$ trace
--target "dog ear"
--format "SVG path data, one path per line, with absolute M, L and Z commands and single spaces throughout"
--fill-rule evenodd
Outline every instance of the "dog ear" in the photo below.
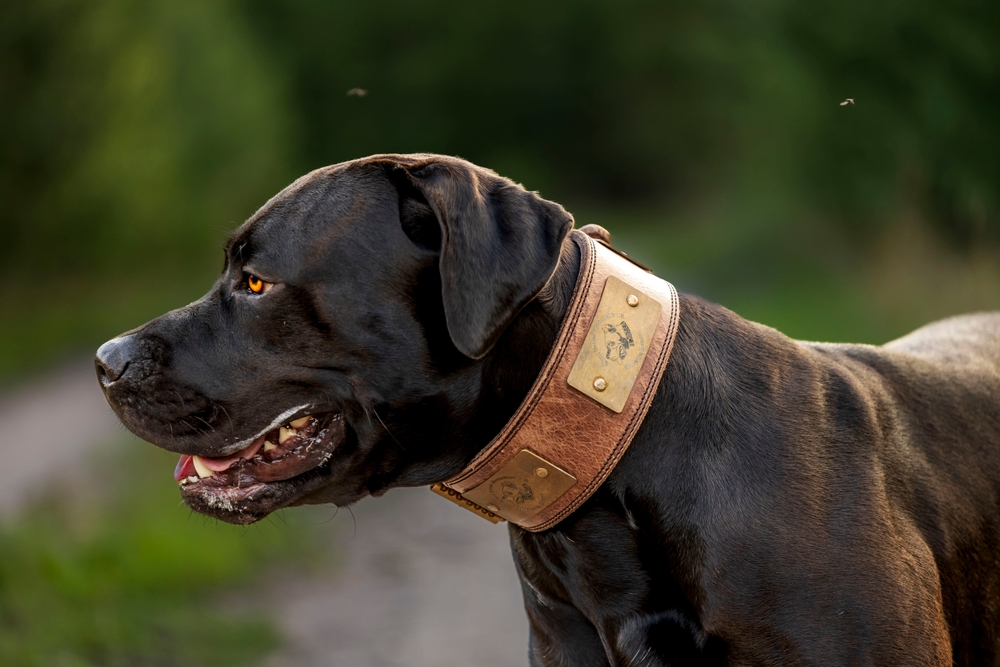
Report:
M 517 314 L 545 285 L 557 265 L 562 241 L 573 225 L 572 216 L 561 207 L 490 171 L 458 159 L 429 157 L 409 163 L 396 163 L 407 173 L 409 184 L 420 196 L 405 196 L 406 185 L 401 190 L 400 212 L 404 230 L 413 241 L 423 247 L 437 245 L 446 323 L 453 343 L 466 356 L 477 360 L 485 355 Z M 436 218 L 437 228 L 429 230 L 427 223 L 430 212 Z

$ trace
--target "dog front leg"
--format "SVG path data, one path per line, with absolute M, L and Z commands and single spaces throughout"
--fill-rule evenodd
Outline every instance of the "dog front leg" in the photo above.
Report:
M 534 667 L 608 667 L 609 663 L 602 643 L 595 627 L 572 605 L 540 596 L 526 585 L 525 602 L 529 623 L 529 666 Z

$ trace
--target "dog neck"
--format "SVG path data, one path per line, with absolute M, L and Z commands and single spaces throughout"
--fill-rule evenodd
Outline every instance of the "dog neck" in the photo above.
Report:
M 655 394 L 670 355 L 679 320 L 679 299 L 672 285 L 657 278 L 619 251 L 576 230 L 569 237 L 579 254 L 572 296 L 567 300 L 563 271 L 538 295 L 541 307 L 564 313 L 558 335 L 530 391 L 505 427 L 459 474 L 431 489 L 495 523 L 505 519 L 533 532 L 550 528 L 574 511 L 603 483 L 632 441 Z

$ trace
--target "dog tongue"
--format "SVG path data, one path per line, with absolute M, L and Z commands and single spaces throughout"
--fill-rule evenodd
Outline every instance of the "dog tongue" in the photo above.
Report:
M 241 458 L 248 459 L 252 458 L 263 445 L 265 439 L 261 436 L 247 447 L 227 457 L 199 457 L 206 468 L 215 472 L 221 472 L 226 470 L 236 461 Z M 180 457 L 174 472 L 175 482 L 192 475 L 196 474 L 193 462 L 193 456 L 184 454 Z

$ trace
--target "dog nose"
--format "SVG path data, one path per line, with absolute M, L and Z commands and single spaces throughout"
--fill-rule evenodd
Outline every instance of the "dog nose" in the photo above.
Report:
M 123 336 L 111 340 L 101 345 L 96 354 L 95 363 L 97 374 L 102 386 L 107 386 L 117 381 L 124 375 L 128 368 L 134 352 L 134 342 L 131 336 Z

